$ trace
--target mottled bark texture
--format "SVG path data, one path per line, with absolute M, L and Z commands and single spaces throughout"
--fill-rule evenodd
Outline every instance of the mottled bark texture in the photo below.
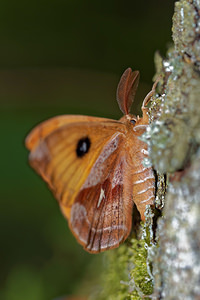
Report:
M 158 219 L 157 238 L 159 245 L 153 264 L 154 284 L 155 284 L 154 299 L 174 299 L 179 300 L 200 299 L 200 146 L 200 32 L 200 0 L 182 0 L 175 3 L 175 12 L 173 18 L 173 35 L 174 47 L 168 52 L 167 59 L 162 59 L 157 53 L 156 58 L 157 76 L 161 74 L 162 78 L 159 88 L 160 96 L 155 98 L 156 105 L 152 106 L 151 117 L 151 123 L 148 133 L 148 140 L 151 151 L 151 160 L 156 171 L 160 173 L 168 173 L 169 183 L 166 195 L 162 218 Z
M 162 216 L 158 217 L 156 227 L 155 222 L 154 212 L 147 206 L 146 217 L 147 222 L 142 226 L 140 239 L 132 239 L 118 249 L 108 253 L 105 267 L 106 271 L 103 275 L 104 286 L 98 297 L 91 299 L 116 299 L 123 300 L 148 299 L 185 300 L 200 299 L 200 0 L 181 0 L 175 3 L 175 12 L 173 18 L 173 38 L 174 44 L 168 52 L 166 58 L 162 58 L 158 53 L 154 56 L 157 71 L 154 79 L 160 78 L 157 89 L 158 93 L 154 96 L 150 110 L 150 126 L 142 138 L 148 143 L 150 155 L 150 163 L 152 163 L 157 174 L 157 186 L 156 207 L 162 212 Z M 165 193 L 166 182 L 168 183 L 167 192 Z

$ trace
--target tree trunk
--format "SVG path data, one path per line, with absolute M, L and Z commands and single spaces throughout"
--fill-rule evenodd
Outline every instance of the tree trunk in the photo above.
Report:
M 166 60 L 157 59 L 157 70 L 158 74 L 162 74 L 161 103 L 159 113 L 152 112 L 153 121 L 149 135 L 152 161 L 156 170 L 160 172 L 169 174 L 169 184 L 167 190 L 163 212 L 163 217 L 158 220 L 157 235 L 159 246 L 156 257 L 153 263 L 153 271 L 155 278 L 155 290 L 154 295 L 155 299 L 174 299 L 179 300 L 200 299 L 200 178 L 200 150 L 199 146 L 200 140 L 200 68 L 200 1 L 196 0 L 182 0 L 175 3 L 175 12 L 173 18 L 173 32 L 174 48 L 170 50 Z

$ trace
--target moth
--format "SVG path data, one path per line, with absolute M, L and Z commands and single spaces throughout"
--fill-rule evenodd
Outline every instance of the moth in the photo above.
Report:
M 142 117 L 131 115 L 130 110 L 139 82 L 139 71 L 133 71 L 129 67 L 123 74 L 117 88 L 117 101 L 124 116 L 119 121 L 110 119 L 78 115 L 63 115 L 54 117 L 36 126 L 26 138 L 26 147 L 30 150 L 29 161 L 31 166 L 46 182 L 57 200 L 64 216 L 68 221 L 69 227 L 79 243 L 90 253 L 97 253 L 117 247 L 127 238 L 131 230 L 133 205 L 135 204 L 141 216 L 141 221 L 145 219 L 144 213 L 147 204 L 153 205 L 155 196 L 155 179 L 153 169 L 143 165 L 144 158 L 148 157 L 147 144 L 138 138 L 145 132 L 148 122 L 148 110 L 147 105 L 155 90 L 155 84 L 144 100 L 141 108 L 143 113 Z

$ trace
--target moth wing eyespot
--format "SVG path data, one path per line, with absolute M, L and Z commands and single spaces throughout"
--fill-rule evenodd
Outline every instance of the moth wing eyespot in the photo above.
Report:
M 83 138 L 82 138 L 78 141 L 77 145 L 76 150 L 77 157 L 81 157 L 80 158 L 84 156 L 89 150 L 91 145 L 91 142 L 89 138 L 87 137 Z

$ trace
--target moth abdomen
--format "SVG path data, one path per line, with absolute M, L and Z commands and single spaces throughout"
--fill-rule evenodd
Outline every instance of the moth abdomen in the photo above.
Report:
M 133 178 L 133 192 L 134 198 L 133 200 L 136 205 L 139 212 L 140 212 L 141 218 L 143 220 L 145 219 L 144 215 L 146 207 L 146 205 L 152 205 L 154 204 L 155 196 L 155 178 L 154 173 L 152 168 L 145 168 L 141 163 L 141 166 L 134 170 L 132 180 Z

